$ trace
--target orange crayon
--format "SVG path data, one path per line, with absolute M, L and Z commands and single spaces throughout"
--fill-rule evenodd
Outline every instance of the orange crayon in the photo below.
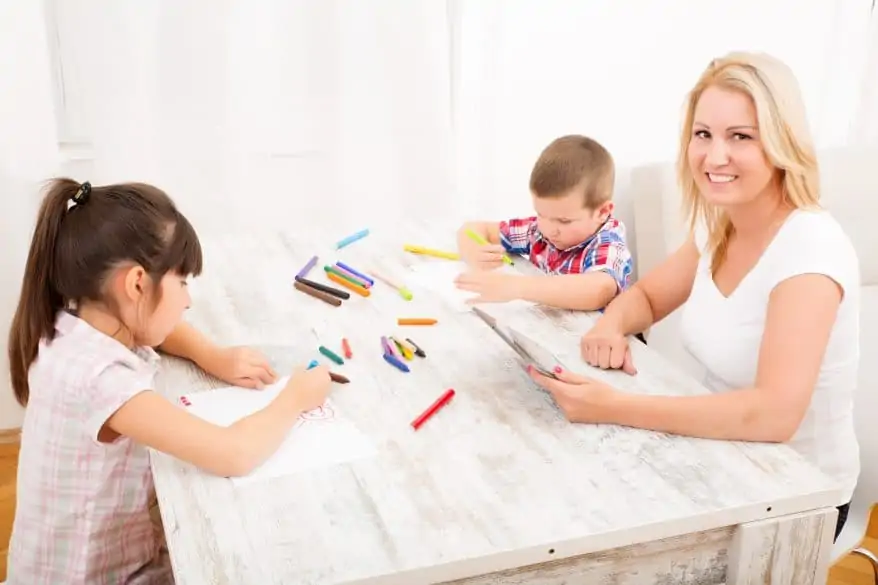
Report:
M 437 323 L 437 319 L 429 318 L 398 318 L 398 325 L 433 325 Z
M 364 297 L 369 297 L 371 293 L 369 290 L 344 278 L 337 275 L 333 272 L 326 272 L 326 277 L 334 282 L 351 290 Z

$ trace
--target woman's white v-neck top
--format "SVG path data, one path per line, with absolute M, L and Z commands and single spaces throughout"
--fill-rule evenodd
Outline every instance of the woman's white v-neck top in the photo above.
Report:
M 789 444 L 828 475 L 838 481 L 843 494 L 839 505 L 850 501 L 859 473 L 859 450 L 853 423 L 853 398 L 858 376 L 860 280 L 858 256 L 849 238 L 838 223 L 827 211 L 795 210 L 786 220 L 757 263 L 727 298 L 717 289 L 710 272 L 711 256 L 702 252 L 690 297 L 683 308 L 681 328 L 684 347 L 706 370 L 705 385 L 714 392 L 751 387 L 755 384 L 760 346 L 765 326 L 770 293 L 779 283 L 797 275 L 812 273 L 823 274 L 837 282 L 844 292 L 807 413 Z M 696 236 L 696 246 L 703 252 L 707 235 L 700 231 Z

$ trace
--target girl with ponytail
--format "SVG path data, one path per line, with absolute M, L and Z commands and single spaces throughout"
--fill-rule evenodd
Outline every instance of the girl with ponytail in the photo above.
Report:
M 202 272 L 202 250 L 194 228 L 164 192 L 150 185 L 133 183 L 98 187 L 61 178 L 52 182 L 42 203 L 26 264 L 21 294 L 9 335 L 9 355 L 12 386 L 17 400 L 26 407 L 19 462 L 16 512 L 8 559 L 7 585 L 173 583 L 170 567 L 149 509 L 154 496 L 147 446 L 222 476 L 247 474 L 278 448 L 302 412 L 321 406 L 331 383 L 326 368 L 298 369 L 275 400 L 263 409 L 228 427 L 216 426 L 190 414 L 151 389 L 160 360 L 153 347 L 191 360 L 208 372 L 232 385 L 256 387 L 274 381 L 276 375 L 261 356 L 245 348 L 219 348 L 181 320 L 190 302 L 186 279 Z

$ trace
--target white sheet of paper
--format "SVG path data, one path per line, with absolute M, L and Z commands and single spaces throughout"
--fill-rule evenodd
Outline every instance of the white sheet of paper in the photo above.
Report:
M 243 484 L 291 474 L 310 469 L 335 465 L 376 455 L 377 451 L 368 438 L 327 399 L 323 407 L 303 413 L 278 450 L 258 468 L 245 477 L 231 478 L 234 484 Z M 186 409 L 193 414 L 218 425 L 227 426 L 244 417 L 265 407 L 276 397 L 289 379 L 285 378 L 261 391 L 232 387 L 227 387 L 186 395 Z
M 469 312 L 472 307 L 465 302 L 477 296 L 475 293 L 461 290 L 455 286 L 454 281 L 459 274 L 468 269 L 462 262 L 436 261 L 421 264 L 412 268 L 412 273 L 405 278 L 416 298 L 418 290 L 426 290 L 435 295 L 454 310 L 460 312 Z M 511 274 L 517 274 L 514 268 L 504 266 L 495 270 Z M 505 304 L 533 304 L 526 301 L 515 300 Z

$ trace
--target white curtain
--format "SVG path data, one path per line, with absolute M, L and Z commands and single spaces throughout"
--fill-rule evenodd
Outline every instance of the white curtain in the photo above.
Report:
M 868 144 L 873 145 L 878 144 L 878 7 L 872 10 L 871 21 L 870 42 L 865 66 L 858 95 L 859 100 L 855 118 L 852 125 L 852 132 L 854 140 L 859 144 Z
M 0 190 L 3 200 L 0 218 L 0 339 L 0 430 L 20 427 L 23 411 L 14 400 L 9 381 L 7 354 L 7 334 L 18 298 L 23 269 L 39 199 L 38 192 L 42 181 L 57 171 L 58 153 L 45 21 L 41 2 L 0 2 L 0 113 Z
M 529 210 L 528 176 L 539 151 L 555 137 L 569 133 L 584 133 L 604 142 L 622 169 L 647 162 L 671 161 L 675 156 L 684 97 L 710 60 L 731 50 L 760 50 L 770 52 L 788 63 L 795 70 L 804 93 L 817 142 L 824 146 L 841 145 L 850 138 L 851 120 L 857 104 L 857 89 L 865 71 L 871 0 L 808 0 L 741 0 L 733 2 L 694 0 L 591 2 L 508 0 L 501 2 L 454 1 L 459 77 L 455 83 L 455 128 L 458 148 L 457 165 L 461 190 L 478 196 L 473 211 L 496 217 Z M 617 202 L 622 215 L 629 215 L 631 206 L 625 200 Z
M 246 226 L 294 225 L 311 217 L 332 217 L 341 236 L 352 229 L 417 213 L 427 215 L 445 205 L 451 193 L 451 145 L 447 10 L 445 0 L 374 0 L 367 3 L 345 0 L 220 0 L 216 1 L 54 0 L 61 58 L 72 72 L 69 84 L 78 96 L 65 113 L 71 141 L 91 143 L 95 162 L 92 181 L 150 180 L 166 188 L 204 231 Z
M 870 0 L 740 0 L 734 3 L 698 0 L 575 2 L 568 0 L 369 0 L 112 0 L 48 0 L 41 2 L 1 2 L 0 104 L 12 103 L 16 116 L 3 115 L 2 172 L 20 175 L 24 185 L 50 173 L 56 129 L 66 166 L 76 179 L 98 182 L 143 180 L 165 187 L 202 232 L 293 226 L 314 220 L 333 225 L 338 237 L 365 227 L 389 226 L 405 218 L 500 217 L 529 212 L 528 175 L 539 150 L 560 134 L 585 133 L 605 143 L 616 159 L 620 185 L 631 165 L 674 159 L 683 97 L 710 59 L 733 49 L 766 50 L 787 61 L 798 75 L 820 147 L 878 138 L 878 44 Z M 32 222 L 33 190 L 27 187 L 21 201 L 12 230 L 3 232 L 20 246 Z M 17 295 L 17 284 L 2 288 L 4 307 Z M 631 223 L 630 201 L 617 200 L 620 215 Z M 16 282 L 18 266 L 3 266 L 5 282 Z M 10 409 L 0 389 L 0 414 Z M 49 91 L 47 72 L 51 71 L 55 91 Z M 41 20 L 45 3 L 48 38 Z

